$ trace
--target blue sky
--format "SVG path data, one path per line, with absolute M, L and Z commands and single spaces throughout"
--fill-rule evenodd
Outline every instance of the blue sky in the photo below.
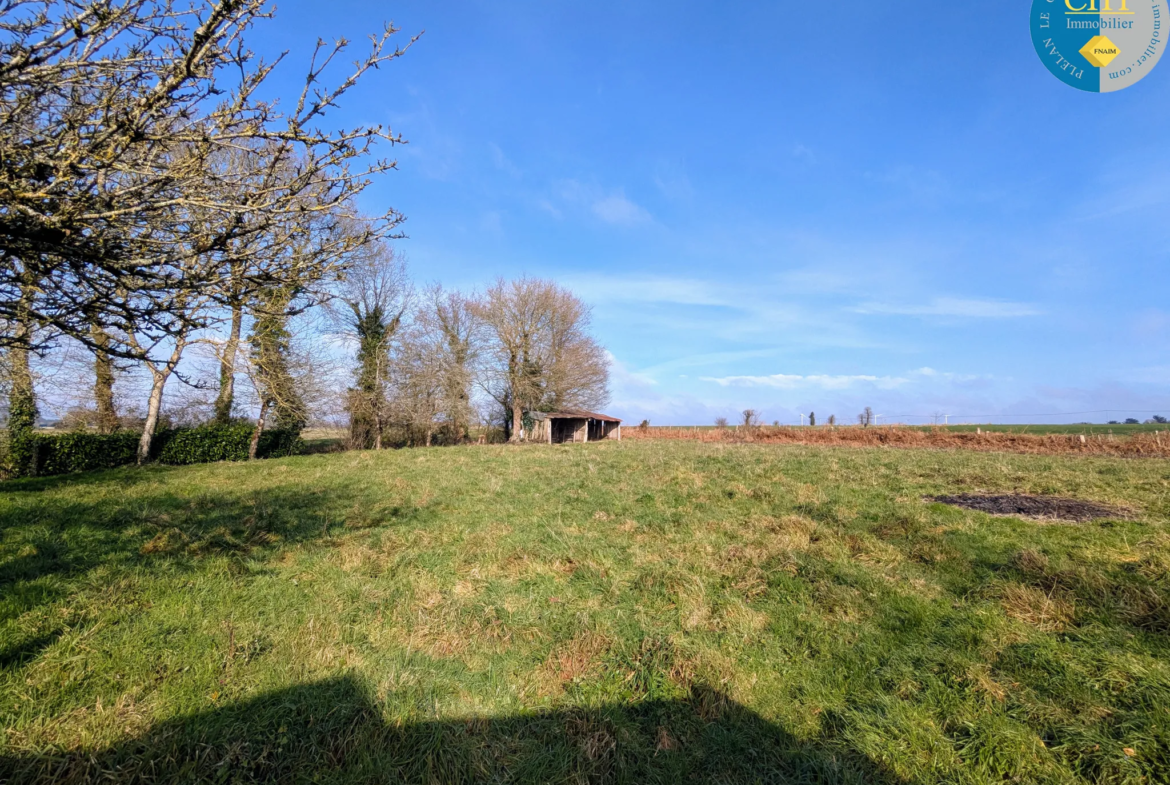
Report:
M 595 333 L 614 356 L 613 414 L 659 424 L 704 423 L 751 406 L 769 421 L 795 422 L 801 411 L 852 419 L 866 404 L 891 417 L 944 413 L 1005 421 L 1096 421 L 1170 411 L 1170 284 L 1166 211 L 1170 204 L 1170 63 L 1127 91 L 1108 95 L 1079 93 L 1048 74 L 1031 47 L 1027 2 L 768 3 L 602 2 L 382 2 L 286 0 L 249 40 L 258 54 L 290 49 L 275 86 L 291 96 L 314 37 L 363 39 L 386 19 L 423 36 L 404 58 L 373 75 L 327 119 L 338 126 L 385 122 L 410 141 L 395 151 L 401 169 L 371 186 L 363 202 L 372 213 L 391 205 L 407 214 L 405 249 L 416 279 L 471 289 L 500 276 L 548 276 L 572 288 L 594 308 Z

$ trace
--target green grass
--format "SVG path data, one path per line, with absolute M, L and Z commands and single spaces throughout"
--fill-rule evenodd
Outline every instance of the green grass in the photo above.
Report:
M 973 453 L 761 446 L 648 441 L 555 447 L 476 447 L 317 455 L 244 464 L 118 471 L 0 484 L 0 781 L 561 782 L 1169 782 L 1170 767 L 1170 461 Z M 924 494 L 977 491 L 1061 494 L 1130 507 L 1137 517 L 1072 526 L 999 518 L 922 502 Z

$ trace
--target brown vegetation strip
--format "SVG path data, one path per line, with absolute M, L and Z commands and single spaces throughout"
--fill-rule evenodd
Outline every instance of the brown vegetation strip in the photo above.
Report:
M 1098 503 L 1074 499 L 1047 496 L 1013 495 L 984 495 L 962 494 L 927 497 L 927 500 L 992 514 L 1055 519 L 1070 521 L 1088 521 L 1105 518 L 1131 518 L 1133 513 Z
M 894 426 L 864 428 L 858 427 L 784 427 L 763 426 L 751 429 L 705 429 L 661 427 L 623 429 L 623 438 L 692 440 L 708 442 L 823 445 L 838 446 L 955 449 L 1026 453 L 1105 455 L 1109 456 L 1170 458 L 1170 432 L 1145 433 L 1122 438 L 1111 435 L 1092 435 L 951 432 L 944 428 L 926 430 Z

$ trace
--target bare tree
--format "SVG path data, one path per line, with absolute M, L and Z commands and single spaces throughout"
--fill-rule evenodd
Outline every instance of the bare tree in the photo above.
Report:
M 589 311 L 574 295 L 550 281 L 524 278 L 508 282 L 499 279 L 476 303 L 474 311 L 483 321 L 489 336 L 489 355 L 480 384 L 505 412 L 505 428 L 511 442 L 523 439 L 523 417 L 525 412 L 580 407 L 599 407 L 608 400 L 608 362 L 604 351 L 588 333 Z
M 761 420 L 760 415 L 756 410 L 751 409 L 747 409 L 742 412 L 742 424 L 745 429 L 750 430 L 759 426 Z
M 542 396 L 540 359 L 541 335 L 548 329 L 555 283 L 525 278 L 510 282 L 498 280 L 476 304 L 476 312 L 490 332 L 492 360 L 485 368 L 484 387 L 505 412 L 505 430 L 510 441 L 520 441 L 523 433 L 523 413 L 538 408 Z
M 858 415 L 858 421 L 861 426 L 865 427 L 869 427 L 873 422 L 874 417 L 872 407 L 867 406 L 862 413 Z
M 435 353 L 433 344 L 416 323 L 402 333 L 400 340 L 396 340 L 391 354 L 388 393 L 389 421 L 398 429 L 400 442 L 412 446 L 431 446 L 444 408 L 444 371 L 440 357 Z
M 180 292 L 221 294 L 232 245 L 282 225 L 293 229 L 304 212 L 328 212 L 350 203 L 374 175 L 395 167 L 392 161 L 366 159 L 376 141 L 400 142 L 380 125 L 330 133 L 319 128 L 320 118 L 368 71 L 404 53 L 386 48 L 395 28 L 387 27 L 350 74 L 334 87 L 322 87 L 323 72 L 348 43 L 320 44 L 306 74 L 303 91 L 286 114 L 258 94 L 279 62 L 258 61 L 243 43 L 246 29 L 270 15 L 265 0 L 209 0 L 183 5 L 167 0 L 0 0 L 0 147 L 5 158 L 0 187 L 0 318 L 39 328 L 0 335 L 0 344 L 64 335 L 115 357 L 146 360 L 138 351 L 155 348 L 152 362 L 167 364 L 172 347 L 123 339 L 134 330 L 176 335 L 204 327 L 207 323 L 178 324 L 193 317 Z M 376 223 L 375 234 L 389 234 L 401 216 L 390 210 Z M 215 163 L 228 152 L 243 153 L 247 165 L 231 169 Z M 89 326 L 96 321 L 115 339 L 100 348 Z M 35 295 L 29 300 L 22 295 L 22 276 L 33 282 Z M 294 177 L 265 177 L 290 162 Z M 191 264 L 192 259 L 211 255 L 221 265 Z M 288 284 L 277 267 L 270 285 Z M 195 212 L 215 216 L 212 221 L 191 221 Z
M 419 371 L 433 377 L 439 399 L 435 415 L 447 441 L 457 443 L 467 440 L 473 415 L 472 386 L 482 351 L 483 339 L 482 325 L 473 312 L 471 301 L 459 292 L 444 291 L 438 284 L 425 291 L 414 319 L 414 328 L 411 343 L 419 347 L 418 357 Z M 422 389 L 432 389 L 428 383 Z
M 358 253 L 339 287 L 333 310 L 335 327 L 357 343 L 357 368 L 355 372 L 355 387 L 349 391 L 350 439 L 354 447 L 381 449 L 389 415 L 387 389 L 391 368 L 391 348 L 413 299 L 413 291 L 407 275 L 404 257 L 383 241 L 366 247 Z
M 589 334 L 591 323 L 590 309 L 574 295 L 565 289 L 557 288 L 552 297 L 553 310 L 550 315 L 547 339 L 547 352 L 544 368 L 545 375 L 543 408 L 553 410 L 568 408 L 599 409 L 609 401 L 608 377 L 609 369 L 609 355 Z
M 171 376 L 175 373 L 184 353 L 191 341 L 196 322 L 191 316 L 200 312 L 209 303 L 209 295 L 183 289 L 177 294 L 175 305 L 180 318 L 166 326 L 155 325 L 153 330 L 148 327 L 139 330 L 129 329 L 124 333 L 126 342 L 150 373 L 151 383 L 143 429 L 139 442 L 137 461 L 140 466 L 149 460 L 154 436 L 159 424 L 165 388 Z
M 308 413 L 291 366 L 291 336 L 288 326 L 290 307 L 297 293 L 286 289 L 269 289 L 260 296 L 250 342 L 254 384 L 260 399 L 260 409 L 249 450 L 249 459 L 256 459 L 261 437 L 266 426 L 269 412 L 274 410 L 279 427 L 300 432 L 307 421 Z
M 729 425 L 728 419 L 725 417 L 717 417 L 715 420 L 715 427 L 722 429 L 726 429 Z

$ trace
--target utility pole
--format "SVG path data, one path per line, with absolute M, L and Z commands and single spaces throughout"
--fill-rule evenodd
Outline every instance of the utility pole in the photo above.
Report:
M 942 416 L 944 416 L 944 424 L 945 426 L 949 426 L 949 416 L 952 416 L 948 414 Z

